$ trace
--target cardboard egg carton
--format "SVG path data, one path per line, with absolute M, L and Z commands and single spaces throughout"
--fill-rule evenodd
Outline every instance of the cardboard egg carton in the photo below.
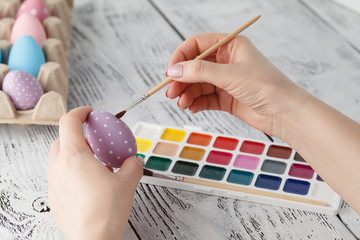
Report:
M 37 79 L 43 88 L 44 94 L 33 109 L 29 110 L 16 110 L 11 100 L 7 94 L 0 90 L 0 123 L 25 124 L 58 125 L 59 118 L 66 113 L 69 81 L 69 72 L 68 51 L 70 42 L 71 28 L 71 15 L 73 4 L 73 0 L 44 0 L 50 11 L 51 16 L 44 20 L 43 24 L 47 37 L 42 47 L 46 58 L 46 63 L 41 66 Z M 0 86 L 2 86 L 3 79 L 10 70 L 6 64 L 8 56 L 12 46 L 10 41 L 11 31 L 14 24 L 17 11 L 23 1 L 17 0 L 0 0 L 0 13 L 2 17 L 0 21 L 0 48 L 2 52 L 3 64 L 0 64 Z

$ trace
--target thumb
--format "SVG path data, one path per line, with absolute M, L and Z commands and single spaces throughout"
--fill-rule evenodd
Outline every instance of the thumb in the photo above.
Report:
M 126 183 L 130 185 L 130 187 L 136 188 L 136 187 L 140 180 L 143 174 L 144 161 L 142 157 L 140 156 L 134 156 L 127 158 L 122 164 L 120 169 L 116 174 L 121 181 L 125 181 L 123 180 L 126 179 Z
M 177 81 L 187 83 L 194 83 L 205 82 L 210 83 L 220 88 L 223 88 L 228 85 L 228 83 L 230 80 L 229 73 L 233 72 L 230 68 L 235 66 L 228 64 L 223 64 L 215 63 L 203 60 L 189 60 L 191 61 L 181 62 L 169 67 L 167 70 L 166 75 L 172 78 Z

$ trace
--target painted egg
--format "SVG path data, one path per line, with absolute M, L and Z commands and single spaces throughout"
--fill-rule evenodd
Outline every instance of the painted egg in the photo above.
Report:
M 135 138 L 129 127 L 121 120 L 117 118 L 112 114 L 104 111 L 93 110 L 88 117 L 85 124 L 86 134 L 91 148 L 98 159 L 107 165 L 118 169 L 126 159 L 131 156 L 136 155 L 137 151 L 137 147 Z
M 22 70 L 27 72 L 37 77 L 40 70 L 41 65 L 45 63 L 45 56 L 43 51 L 37 42 L 30 36 L 24 36 L 19 38 L 16 42 L 12 47 L 9 54 L 8 61 L 8 65 L 11 70 Z
M 16 17 L 17 18 L 19 18 L 22 14 L 27 13 L 29 13 L 39 19 L 40 22 L 42 22 L 47 18 L 50 16 L 50 12 L 47 6 L 43 0 L 26 0 L 20 7 L 18 10 Z
M 43 94 L 43 90 L 42 87 L 35 77 L 29 73 L 18 70 L 10 71 L 5 77 L 3 81 L 2 88 L 3 92 L 4 92 L 9 96 L 13 103 L 16 109 L 21 110 L 26 110 L 33 109 Z
M 37 41 L 40 46 L 42 46 L 44 41 L 46 40 L 46 34 L 43 26 L 37 18 L 28 13 L 24 13 L 26 14 L 21 15 L 16 21 L 12 29 L 11 36 L 10 40 L 12 44 L 15 44 L 18 39 L 23 36 L 28 35 L 32 37 Z

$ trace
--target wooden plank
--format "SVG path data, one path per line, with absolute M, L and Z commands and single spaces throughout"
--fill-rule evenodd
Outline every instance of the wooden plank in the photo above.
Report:
M 58 239 L 62 236 L 48 212 L 41 213 L 32 206 L 39 201 L 47 201 L 47 181 L 46 177 L 48 148 L 52 141 L 57 135 L 57 128 L 48 126 L 29 126 L 7 125 L 0 125 L 0 189 L 0 203 L 1 207 L 0 216 L 0 239 Z
M 142 239 L 355 239 L 342 223 L 334 216 L 325 215 L 302 211 L 293 210 L 226 198 L 219 197 L 203 194 L 184 191 L 144 184 L 140 184 L 137 190 L 133 211 L 130 219 L 137 230 L 140 229 L 139 234 Z
M 125 231 L 124 239 L 131 240 L 138 240 L 140 239 L 138 234 L 136 230 L 133 227 L 131 222 L 129 221 L 128 225 L 127 223 L 126 233 Z
M 302 3 L 312 11 L 327 25 L 347 42 L 355 49 L 360 53 L 360 27 L 358 23 L 360 22 L 360 13 L 356 11 L 350 9 L 346 7 L 339 2 L 334 1 L 318 0 L 311 1 L 307 0 L 301 0 Z
M 338 215 L 339 218 L 343 223 L 353 234 L 359 238 L 360 238 L 360 217 L 344 200 L 341 206 Z

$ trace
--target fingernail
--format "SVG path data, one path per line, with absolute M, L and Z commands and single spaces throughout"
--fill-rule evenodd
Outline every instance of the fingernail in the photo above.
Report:
M 176 64 L 172 66 L 170 66 L 167 70 L 166 74 L 168 77 L 177 78 L 181 78 L 183 75 L 183 64 Z
M 138 155 L 137 154 L 137 159 L 142 163 L 140 164 L 144 165 L 144 160 L 142 156 Z

